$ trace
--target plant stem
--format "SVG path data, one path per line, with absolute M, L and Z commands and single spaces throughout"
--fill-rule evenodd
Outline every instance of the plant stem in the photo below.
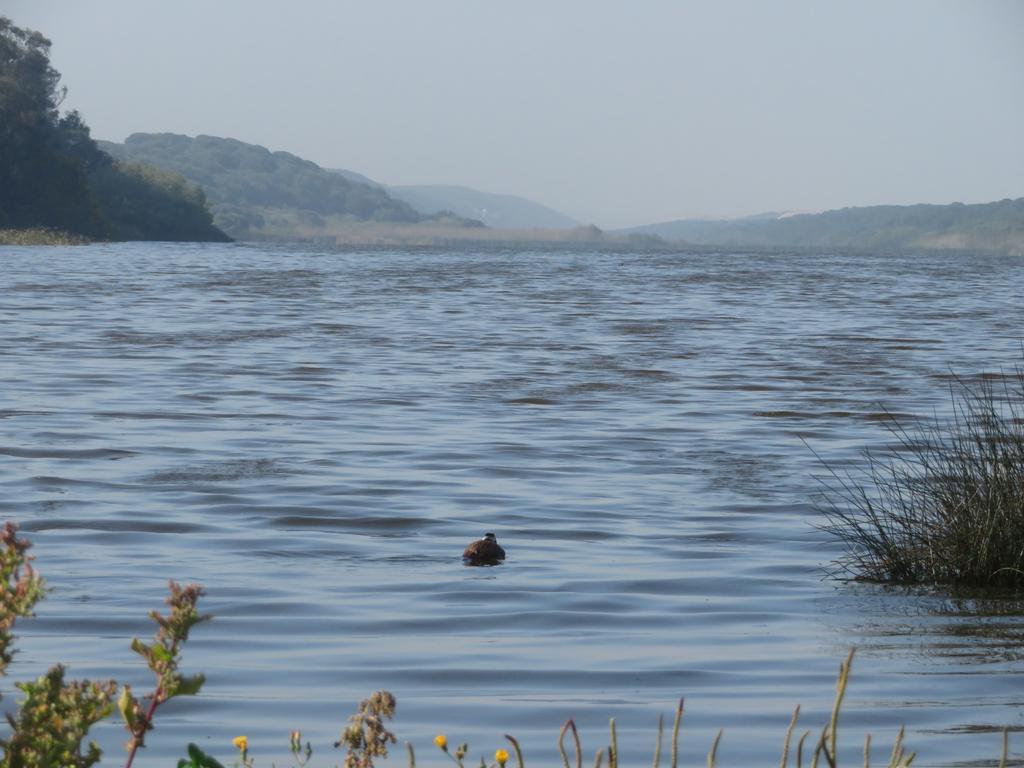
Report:
M 124 768 L 131 768 L 138 748 L 143 744 L 145 733 L 149 728 L 153 718 L 156 709 L 160 702 L 160 698 L 162 691 L 159 686 L 155 691 L 151 702 L 144 716 L 137 732 L 133 732 L 132 745 Z

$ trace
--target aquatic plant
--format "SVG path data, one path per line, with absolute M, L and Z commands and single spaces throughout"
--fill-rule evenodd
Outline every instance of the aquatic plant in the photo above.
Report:
M 1018 368 L 1015 373 L 984 376 L 970 381 L 955 376 L 950 388 L 952 415 L 947 419 L 902 421 L 890 415 L 887 425 L 895 444 L 879 452 L 865 451 L 863 470 L 841 474 L 827 466 L 821 509 L 827 522 L 821 528 L 844 543 L 847 552 L 837 563 L 836 572 L 865 580 L 909 584 L 1024 586 L 1024 373 Z

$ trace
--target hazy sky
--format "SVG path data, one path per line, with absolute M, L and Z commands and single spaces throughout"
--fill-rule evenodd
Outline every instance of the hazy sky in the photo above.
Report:
M 290 0 L 0 0 L 0 13 L 51 38 L 52 59 L 70 92 L 65 106 L 80 110 L 98 138 L 121 140 L 135 131 L 229 136 L 298 154 L 325 166 L 350 168 L 389 184 L 450 183 L 525 196 L 606 228 L 686 217 L 885 203 L 981 201 L 1024 196 L 1024 0 L 677 1 L 659 0 Z

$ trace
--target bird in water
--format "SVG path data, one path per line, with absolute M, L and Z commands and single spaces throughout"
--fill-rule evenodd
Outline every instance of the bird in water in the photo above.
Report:
M 467 546 L 462 556 L 467 565 L 496 565 L 505 558 L 505 550 L 497 543 L 495 533 L 487 532 L 482 538 L 474 541 Z

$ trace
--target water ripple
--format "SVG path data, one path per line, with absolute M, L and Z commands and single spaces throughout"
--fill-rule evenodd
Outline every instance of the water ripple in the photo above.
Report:
M 627 254 L 495 251 L 323 252 L 281 246 L 126 244 L 65 248 L 0 248 L 7 286 L 0 299 L 0 510 L 22 523 L 52 590 L 35 621 L 18 624 L 23 648 L 10 672 L 22 680 L 61 658 L 76 674 L 146 683 L 127 643 L 150 632 L 145 612 L 162 604 L 167 578 L 205 583 L 216 621 L 195 630 L 186 664 L 209 677 L 202 697 L 183 703 L 147 750 L 152 759 L 173 763 L 188 740 L 227 745 L 244 727 L 262 761 L 287 762 L 285 729 L 297 726 L 326 751 L 354 702 L 384 686 L 399 696 L 399 732 L 426 746 L 437 729 L 450 728 L 477 747 L 514 732 L 536 762 L 556 762 L 555 729 L 570 715 L 592 736 L 618 716 L 620 748 L 631 762 L 649 758 L 654 719 L 688 697 L 682 764 L 700 764 L 717 727 L 726 726 L 724 760 L 748 766 L 775 752 L 794 705 L 803 703 L 808 727 L 818 727 L 829 707 L 836 664 L 851 644 L 861 648 L 849 695 L 849 728 L 890 741 L 894 723 L 906 722 L 921 765 L 962 765 L 998 755 L 998 728 L 1019 718 L 1024 609 L 1018 596 L 948 596 L 838 583 L 822 576 L 838 549 L 814 528 L 817 460 L 802 441 L 838 467 L 855 466 L 860 448 L 885 444 L 887 421 L 945 414 L 951 376 L 997 379 L 1020 362 L 1024 259 L 961 255 Z M 462 568 L 462 547 L 493 530 L 509 554 L 500 568 Z M 113 724 L 97 734 L 110 755 L 124 735 Z

